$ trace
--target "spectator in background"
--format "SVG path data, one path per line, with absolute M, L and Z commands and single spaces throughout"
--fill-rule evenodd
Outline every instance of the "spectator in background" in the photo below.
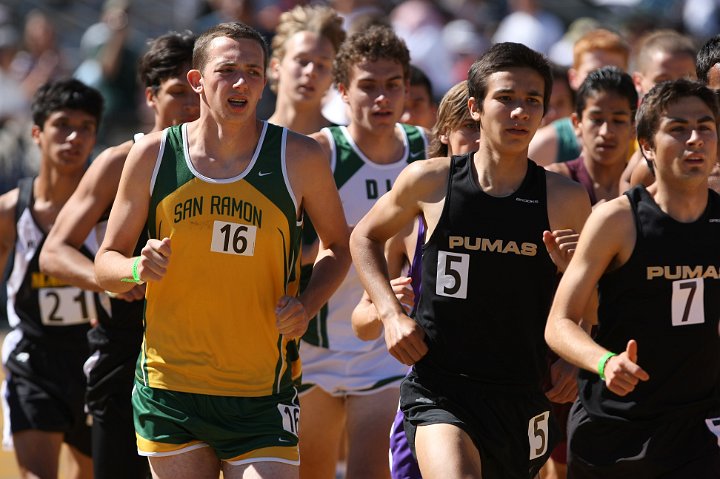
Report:
M 26 96 L 21 84 L 13 73 L 12 68 L 12 63 L 17 53 L 19 45 L 19 36 L 17 30 L 10 25 L 2 25 L 0 28 L 0 91 L 2 91 L 2 99 L 0 102 L 0 128 L 6 119 L 15 118 L 21 116 L 27 116 L 27 112 L 29 105 L 28 97 Z
M 555 15 L 541 9 L 536 0 L 508 0 L 508 4 L 512 12 L 502 19 L 492 39 L 494 43 L 509 42 L 521 43 L 543 54 L 548 54 L 551 48 L 563 35 L 565 28 L 563 24 Z
M 31 127 L 29 116 L 29 101 L 25 94 L 21 83 L 12 72 L 12 63 L 18 48 L 19 37 L 17 32 L 11 25 L 2 25 L 0 29 L 0 178 L 0 194 L 6 192 L 17 185 L 17 181 L 20 177 L 31 175 L 37 172 L 39 163 L 39 155 L 28 132 Z
M 136 132 L 139 126 L 138 108 L 141 100 L 141 92 L 136 82 L 137 74 L 137 62 L 143 49 L 143 42 L 131 28 L 129 12 L 130 6 L 129 0 L 106 0 L 102 9 L 101 20 L 87 28 L 81 39 L 81 49 L 86 57 L 76 71 L 75 76 L 82 81 L 99 89 L 105 100 L 106 107 L 98 138 L 98 146 L 104 147 L 121 143 Z
M 720 28 L 720 1 L 716 0 L 684 0 L 682 16 L 684 25 L 688 31 L 696 37 L 703 38 L 711 36 L 717 33 Z
M 336 10 L 343 20 L 343 27 L 350 37 L 356 31 L 353 26 L 360 17 L 370 17 L 385 16 L 385 11 L 379 0 L 329 0 L 330 6 Z
M 469 21 L 461 17 L 447 23 L 443 28 L 442 39 L 447 54 L 451 56 L 453 65 L 451 71 L 447 72 L 452 80 L 458 82 L 466 80 L 468 70 L 475 60 L 486 51 L 490 43 L 488 39 L 481 34 L 476 25 Z
M 446 91 L 456 83 L 448 73 L 452 71 L 453 59 L 447 52 L 443 40 L 443 31 L 445 20 L 436 6 L 428 0 L 408 0 L 398 4 L 390 14 L 391 23 L 398 36 L 405 41 L 409 50 L 413 64 L 422 70 L 430 79 L 434 88 L 433 97 L 441 98 Z
M 26 96 L 30 97 L 34 94 L 38 87 L 51 79 L 63 76 L 68 72 L 63 56 L 58 45 L 55 27 L 50 17 L 41 10 L 35 9 L 26 16 L 21 49 L 16 54 L 12 64 L 12 70 L 22 83 Z

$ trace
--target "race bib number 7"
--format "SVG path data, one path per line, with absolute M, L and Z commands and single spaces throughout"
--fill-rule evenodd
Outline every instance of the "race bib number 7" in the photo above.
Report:
M 220 221 L 214 221 L 211 247 L 211 251 L 219 253 L 248 256 L 253 256 L 257 231 L 257 227 L 253 225 L 240 224 Z
M 681 326 L 704 323 L 705 319 L 704 304 L 704 283 L 702 278 L 695 278 L 691 279 L 673 281 L 672 308 L 672 326 Z

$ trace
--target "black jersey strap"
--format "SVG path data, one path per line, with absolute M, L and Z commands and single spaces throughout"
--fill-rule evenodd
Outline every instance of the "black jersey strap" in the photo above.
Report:
M 17 226 L 21 213 L 28 207 L 32 205 L 33 201 L 33 191 L 34 177 L 28 177 L 18 180 L 18 197 L 15 212 L 15 223 Z M 4 287 L 6 282 L 10 275 L 14 266 L 15 247 L 13 247 L 8 254 L 8 260 L 2 272 L 2 276 L 0 279 L 0 284 Z
M 15 211 L 15 219 L 16 225 L 19 220 L 22 212 L 33 204 L 33 191 L 34 177 L 27 177 L 19 180 L 18 183 L 18 198 Z

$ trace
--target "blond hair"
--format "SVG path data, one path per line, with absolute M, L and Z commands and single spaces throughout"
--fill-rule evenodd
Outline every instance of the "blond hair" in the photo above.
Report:
M 449 89 L 442 99 L 438 108 L 436 124 L 432 127 L 432 140 L 428 152 L 428 158 L 443 156 L 448 156 L 449 151 L 449 147 L 440 140 L 440 135 L 449 135 L 450 132 L 460 127 L 467 121 L 474 121 L 471 116 L 468 105 L 468 91 L 467 80 L 463 80 Z

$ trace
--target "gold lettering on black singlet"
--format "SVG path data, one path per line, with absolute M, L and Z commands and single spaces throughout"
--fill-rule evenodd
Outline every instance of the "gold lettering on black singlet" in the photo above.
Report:
M 697 278 L 703 278 L 720 279 L 720 275 L 717 268 L 712 265 L 707 266 L 699 265 L 692 266 L 684 265 L 678 266 L 648 266 L 646 269 L 646 279 L 650 280 L 658 278 L 673 280 Z
M 54 287 L 58 287 L 69 286 L 66 282 L 40 272 L 33 272 L 31 276 L 31 286 L 33 289 L 37 289 Z
M 487 238 L 455 236 L 449 236 L 448 243 L 450 249 L 461 248 L 465 250 L 473 251 L 492 252 L 504 254 L 513 254 L 527 256 L 535 256 L 537 253 L 537 245 L 529 242 L 518 243 L 514 241 L 508 241 L 499 239 L 491 240 Z

